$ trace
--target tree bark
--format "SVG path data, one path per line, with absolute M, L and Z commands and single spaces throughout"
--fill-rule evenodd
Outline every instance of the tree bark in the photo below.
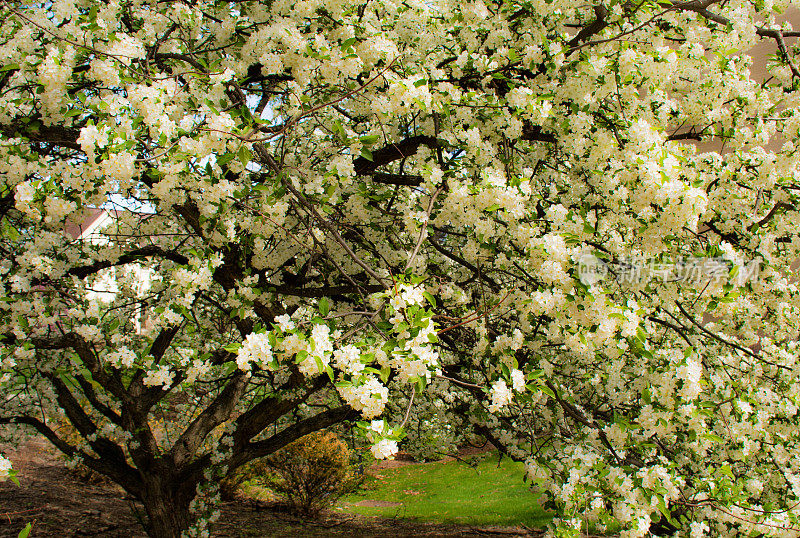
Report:
M 143 476 L 145 483 L 142 496 L 142 500 L 147 516 L 147 532 L 153 538 L 180 538 L 181 534 L 190 527 L 192 520 L 189 509 L 190 504 L 195 495 L 195 489 L 187 484 L 178 482 L 173 474 L 168 472 L 163 473 L 153 472 Z

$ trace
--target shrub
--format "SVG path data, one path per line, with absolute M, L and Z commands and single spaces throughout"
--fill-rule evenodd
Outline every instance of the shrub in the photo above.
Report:
M 315 516 L 324 508 L 330 506 L 343 495 L 351 491 L 357 484 L 358 480 L 350 465 L 351 453 L 347 446 L 335 433 L 324 431 L 310 434 L 290 444 L 266 459 L 266 463 L 271 472 L 266 476 L 266 485 L 276 493 L 284 497 L 294 512 L 303 515 Z

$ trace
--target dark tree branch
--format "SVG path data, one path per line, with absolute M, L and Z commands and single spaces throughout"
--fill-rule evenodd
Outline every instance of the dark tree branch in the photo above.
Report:
M 577 35 L 568 42 L 568 46 L 571 50 L 607 27 L 606 18 L 608 14 L 607 8 L 602 5 L 598 5 L 593 7 L 596 17 L 596 19 L 585 27 L 581 29 Z
M 176 252 L 165 250 L 155 245 L 149 245 L 144 247 L 136 249 L 119 257 L 117 261 L 113 262 L 109 261 L 101 261 L 85 266 L 73 267 L 66 272 L 66 276 L 76 276 L 82 279 L 105 269 L 136 262 L 153 257 L 160 257 L 174 262 L 179 265 L 184 265 L 188 264 L 188 258 Z M 32 285 L 42 285 L 48 282 L 43 279 L 37 279 L 32 281 Z
M 674 331 L 690 346 L 693 346 L 693 344 L 685 334 L 685 328 L 671 323 L 653 316 L 648 316 L 650 320 Z
M 752 231 L 759 227 L 762 227 L 769 223 L 780 211 L 785 210 L 791 210 L 796 208 L 793 205 L 787 202 L 780 202 L 773 206 L 765 217 L 756 223 L 753 224 L 750 229 Z
M 244 372 L 238 371 L 220 393 L 186 429 L 174 444 L 170 452 L 175 466 L 180 467 L 194 456 L 198 448 L 210 432 L 229 418 L 243 394 L 248 383 L 248 376 Z
M 554 134 L 544 132 L 540 126 L 532 124 L 526 121 L 523 125 L 522 140 L 531 141 L 537 141 L 551 143 L 558 142 Z
M 141 480 L 137 472 L 126 464 L 119 468 L 116 463 L 93 457 L 71 445 L 59 437 L 43 422 L 35 418 L 27 416 L 13 416 L 11 417 L 0 417 L 0 424 L 12 424 L 29 426 L 33 428 L 43 436 L 54 446 L 64 454 L 73 457 L 77 456 L 88 467 L 113 479 L 129 493 L 135 496 L 139 496 L 141 489 Z
M 732 233 L 728 233 L 724 232 L 717 227 L 712 221 L 709 221 L 704 223 L 705 226 L 716 234 L 723 239 L 730 243 L 734 245 L 739 245 L 740 243 L 739 239 L 736 235 Z
M 344 421 L 356 419 L 360 414 L 347 405 L 345 405 L 318 414 L 314 416 L 300 421 L 265 440 L 249 444 L 240 452 L 234 454 L 230 461 L 229 467 L 235 468 L 253 459 L 269 455 L 290 443 L 306 435 Z
M 326 375 L 321 375 L 316 377 L 304 393 L 295 398 L 283 399 L 274 396 L 265 398 L 236 419 L 236 429 L 234 435 L 235 446 L 244 447 L 249 441 L 266 427 L 305 401 L 313 394 L 327 385 L 329 381 Z M 287 390 L 295 387 L 304 380 L 301 373 L 297 372 L 290 379 L 280 390 Z
M 173 60 L 178 60 L 190 65 L 202 73 L 206 73 L 207 69 L 204 65 L 189 55 L 176 53 L 157 53 L 152 56 L 157 62 L 170 59 Z
M 84 395 L 92 406 L 115 424 L 121 427 L 122 423 L 121 416 L 115 411 L 107 405 L 101 402 L 98 397 L 96 391 L 91 382 L 78 373 L 74 377 L 78 383 Z
M 414 155 L 421 145 L 425 145 L 431 148 L 438 148 L 438 141 L 434 137 L 418 135 L 406 139 L 396 143 L 385 146 L 372 152 L 372 161 L 360 156 L 354 160 L 354 166 L 356 174 L 361 175 L 369 175 L 380 167 L 395 161 Z
M 119 376 L 108 372 L 102 368 L 100 362 L 89 344 L 77 333 L 72 332 L 56 337 L 34 337 L 29 340 L 37 349 L 46 350 L 60 350 L 73 349 L 92 375 L 93 379 L 114 396 L 124 403 L 128 400 L 126 391 Z M 5 334 L 0 339 L 6 345 L 19 345 L 25 341 L 18 340 L 13 334 Z
M 731 22 L 728 18 L 712 12 L 707 8 L 712 5 L 721 1 L 719 0 L 694 0 L 674 5 L 672 9 L 694 11 L 704 18 L 712 21 L 724 26 L 730 26 Z M 756 33 L 761 37 L 768 37 L 777 40 L 787 37 L 800 37 L 800 31 L 780 32 L 782 31 L 761 27 L 756 27 Z
M 422 184 L 423 180 L 422 176 L 418 175 L 397 174 L 391 173 L 386 173 L 374 172 L 366 175 L 371 175 L 373 182 L 383 184 L 406 186 L 418 186 Z
M 27 118 L 23 120 L 18 119 L 8 124 L 0 124 L 0 133 L 10 138 L 22 137 L 27 139 L 32 142 L 51 144 L 55 146 L 64 147 L 75 150 L 81 150 L 81 147 L 77 140 L 80 135 L 79 129 L 66 127 L 58 125 L 52 125 L 46 126 L 41 122 L 39 118 Z
M 64 454 L 68 456 L 80 455 L 84 460 L 89 457 L 84 453 L 57 436 L 53 430 L 48 427 L 45 423 L 35 418 L 27 416 L 12 416 L 10 417 L 0 417 L 0 424 L 9 424 L 26 425 L 32 427 L 42 435 Z
M 360 156 L 354 160 L 354 167 L 357 175 L 366 176 L 371 176 L 376 183 L 410 186 L 419 186 L 422 182 L 421 176 L 377 172 L 377 169 L 398 160 L 412 156 L 417 152 L 420 146 L 424 145 L 433 149 L 440 147 L 438 140 L 434 137 L 419 135 L 383 147 L 372 152 L 372 161 Z M 525 122 L 523 129 L 522 140 L 555 143 L 557 138 L 552 134 L 543 132 L 542 127 Z
M 148 387 L 144 385 L 145 372 L 140 368 L 134 375 L 129 385 L 127 390 L 134 415 L 140 418 L 146 416 L 149 410 L 169 392 L 165 390 L 160 386 L 152 387 Z M 163 328 L 150 346 L 149 354 L 153 360 L 153 364 L 157 364 L 171 344 L 174 338 L 180 330 L 180 325 Z
M 135 472 L 132 468 L 128 466 L 124 451 L 120 446 L 108 439 L 97 435 L 98 429 L 96 425 L 80 405 L 64 381 L 58 375 L 50 374 L 46 376 L 55 391 L 58 403 L 64 410 L 69 420 L 86 440 L 102 461 L 123 471 Z
M 611 453 L 619 464 L 624 460 L 619 456 L 601 426 L 595 419 L 585 416 L 581 410 L 563 398 L 559 393 L 558 388 L 548 379 L 545 383 L 555 395 L 555 399 L 567 415 L 577 422 L 587 427 L 595 429 L 602 442 Z
M 672 141 L 689 140 L 702 141 L 702 136 L 698 133 L 693 130 L 689 130 L 691 131 L 680 133 L 676 133 L 668 136 L 666 140 Z
M 281 295 L 312 298 L 319 297 L 341 296 L 343 295 L 361 292 L 372 293 L 385 289 L 384 286 L 372 284 L 362 284 L 358 286 L 350 286 L 346 285 L 338 286 L 327 286 L 307 288 L 298 288 L 284 285 L 270 286 L 277 293 Z
M 704 334 L 725 345 L 738 350 L 753 358 L 758 359 L 762 358 L 758 354 L 749 349 L 743 347 L 728 341 L 707 329 L 690 315 L 679 301 L 675 301 L 678 308 L 684 316 Z
M 14 206 L 15 200 L 15 193 L 13 189 L 9 189 L 8 193 L 0 198 L 0 218 L 2 218 L 6 215 L 10 208 Z
M 174 251 L 165 250 L 156 245 L 147 245 L 120 256 L 116 262 L 105 261 L 95 263 L 91 265 L 79 267 L 74 267 L 67 271 L 68 275 L 83 278 L 99 271 L 110 267 L 128 264 L 152 257 L 158 257 L 172 261 L 179 265 L 186 265 L 189 261 L 187 257 Z
M 450 252 L 441 245 L 438 242 L 433 235 L 429 235 L 428 238 L 429 243 L 439 252 L 451 260 L 463 266 L 471 271 L 479 278 L 485 281 L 494 292 L 499 291 L 500 287 L 495 280 L 484 273 L 480 269 L 463 258 Z

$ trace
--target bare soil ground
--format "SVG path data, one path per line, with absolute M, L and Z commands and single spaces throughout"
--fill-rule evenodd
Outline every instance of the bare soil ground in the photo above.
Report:
M 141 510 L 125 492 L 115 485 L 100 480 L 84 479 L 66 469 L 62 462 L 44 440 L 32 439 L 17 450 L 2 450 L 12 461 L 19 474 L 20 488 L 9 482 L 0 484 L 0 538 L 15 537 L 27 522 L 34 522 L 31 537 L 69 537 L 96 536 L 112 538 L 132 538 L 147 537 L 133 512 Z M 452 537 L 485 536 L 493 537 L 540 536 L 538 532 L 519 527 L 481 527 L 427 524 L 401 519 L 376 519 L 333 512 L 313 522 L 292 516 L 274 505 L 250 502 L 223 503 L 221 516 L 213 529 L 213 536 L 229 538 L 254 537 L 289 537 L 293 538 L 337 536 L 358 537 L 407 537 L 432 536 Z

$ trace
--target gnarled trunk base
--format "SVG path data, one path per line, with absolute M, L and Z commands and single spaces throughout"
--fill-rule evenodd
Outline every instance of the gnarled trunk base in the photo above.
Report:
M 182 532 L 188 529 L 193 522 L 189 510 L 189 506 L 194 496 L 194 487 L 189 492 L 186 484 L 180 484 L 171 476 L 157 476 L 147 477 L 142 500 L 147 516 L 147 532 L 153 538 L 180 538 Z

